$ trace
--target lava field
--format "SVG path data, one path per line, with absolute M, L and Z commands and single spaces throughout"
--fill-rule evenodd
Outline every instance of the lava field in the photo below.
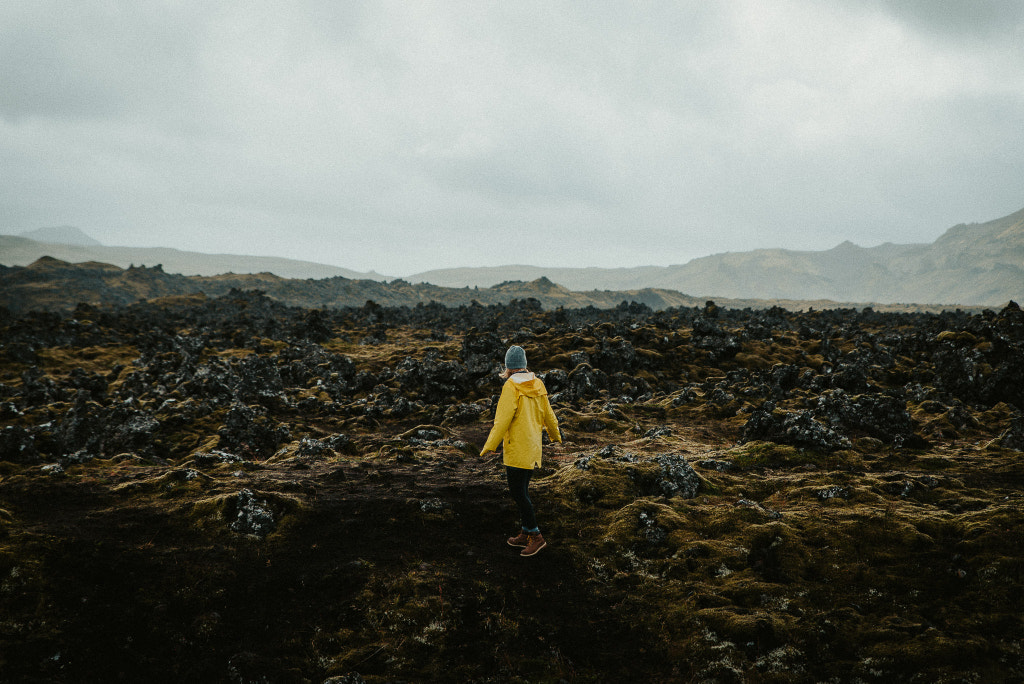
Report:
M 232 291 L 217 298 L 185 295 L 120 306 L 79 306 L 69 313 L 0 310 L 0 680 L 14 682 L 481 682 L 1005 682 L 1024 680 L 1024 314 L 1013 301 L 1000 311 L 923 313 L 699 307 L 654 311 L 645 305 L 545 310 L 532 298 L 491 305 L 306 309 L 281 305 L 259 292 Z M 529 560 L 504 544 L 518 523 L 499 458 L 479 456 L 501 387 L 497 372 L 508 344 L 520 344 L 547 387 L 565 442 L 549 445 L 530 491 L 549 547 Z

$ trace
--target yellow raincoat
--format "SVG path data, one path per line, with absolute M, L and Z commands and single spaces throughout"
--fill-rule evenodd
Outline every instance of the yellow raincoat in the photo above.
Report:
M 503 465 L 526 469 L 540 467 L 542 455 L 542 428 L 546 428 L 550 439 L 556 442 L 562 442 L 557 420 L 551 408 L 544 383 L 532 373 L 520 373 L 512 376 L 504 383 L 496 411 L 494 423 L 480 455 L 496 450 L 499 442 L 503 442 Z

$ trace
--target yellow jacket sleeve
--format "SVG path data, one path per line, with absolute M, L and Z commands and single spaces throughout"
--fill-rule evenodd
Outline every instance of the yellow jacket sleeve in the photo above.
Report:
M 503 386 L 497 407 L 493 426 L 481 452 L 481 455 L 496 450 L 508 430 L 516 411 L 517 392 L 510 382 L 506 382 Z
M 554 414 L 547 396 L 543 395 L 543 415 L 544 425 L 550 439 L 554 442 L 561 443 L 562 439 L 558 425 L 557 419 Z

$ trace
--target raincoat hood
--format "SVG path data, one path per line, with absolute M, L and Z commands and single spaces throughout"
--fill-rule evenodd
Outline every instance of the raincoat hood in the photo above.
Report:
M 513 386 L 519 394 L 529 397 L 538 397 L 547 395 L 547 391 L 542 381 L 532 373 L 527 374 L 518 374 L 512 376 Z

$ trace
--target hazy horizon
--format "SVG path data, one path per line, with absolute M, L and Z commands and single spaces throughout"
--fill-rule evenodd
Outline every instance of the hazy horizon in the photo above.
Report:
M 401 279 L 436 270 L 456 270 L 474 268 L 496 269 L 509 268 L 570 269 L 574 268 L 603 270 L 628 269 L 649 267 L 660 268 L 685 265 L 696 259 L 718 256 L 728 252 L 720 252 L 695 256 L 685 262 L 669 264 L 639 264 L 631 266 L 578 266 L 554 264 L 545 265 L 523 262 L 511 262 L 482 266 L 463 266 L 457 265 L 406 273 L 394 273 L 371 269 L 363 272 L 384 276 L 390 279 Z M 240 252 L 212 252 L 201 249 L 184 249 L 162 245 L 131 246 L 100 243 L 96 245 L 80 245 L 85 248 L 92 246 L 104 248 L 151 249 L 155 250 L 168 249 L 186 252 L 193 252 L 211 256 L 241 257 L 263 259 L 290 259 L 341 268 L 349 268 L 343 264 L 336 264 L 314 259 L 295 259 L 274 254 L 260 254 Z M 70 228 L 78 231 L 90 239 L 94 237 L 76 226 L 45 226 L 41 228 Z M 37 228 L 10 232 L 0 231 L 0 235 L 8 235 L 18 237 Z M 850 241 L 844 241 L 820 250 L 786 250 L 796 252 L 803 251 L 814 252 L 827 251 Z M 878 245 L 854 245 L 858 247 L 869 248 L 892 243 L 889 241 Z M 788 249 L 768 247 L 759 249 Z M 37 238 L 28 238 L 41 242 L 46 242 Z M 943 232 L 954 226 L 949 226 L 938 234 Z M 755 250 L 732 250 L 734 252 Z M 2 263 L 2 254 L 0 254 L 0 263 Z M 985 223 L 978 221 L 973 223 Z
M 274 7 L 223 6 L 197 2 L 119 6 L 85 0 L 0 6 L 0 159 L 7 181 L 0 186 L 0 233 L 11 234 L 48 226 L 73 225 L 105 245 L 289 258 L 399 277 L 436 269 L 521 264 L 555 268 L 669 266 L 716 254 L 766 248 L 821 252 L 846 241 L 859 245 L 930 243 L 955 224 L 988 222 L 1024 207 L 1024 4 L 871 0 L 853 4 L 794 2 L 674 3 L 629 7 L 599 2 L 579 11 L 545 4 L 337 3 L 315 0 Z

